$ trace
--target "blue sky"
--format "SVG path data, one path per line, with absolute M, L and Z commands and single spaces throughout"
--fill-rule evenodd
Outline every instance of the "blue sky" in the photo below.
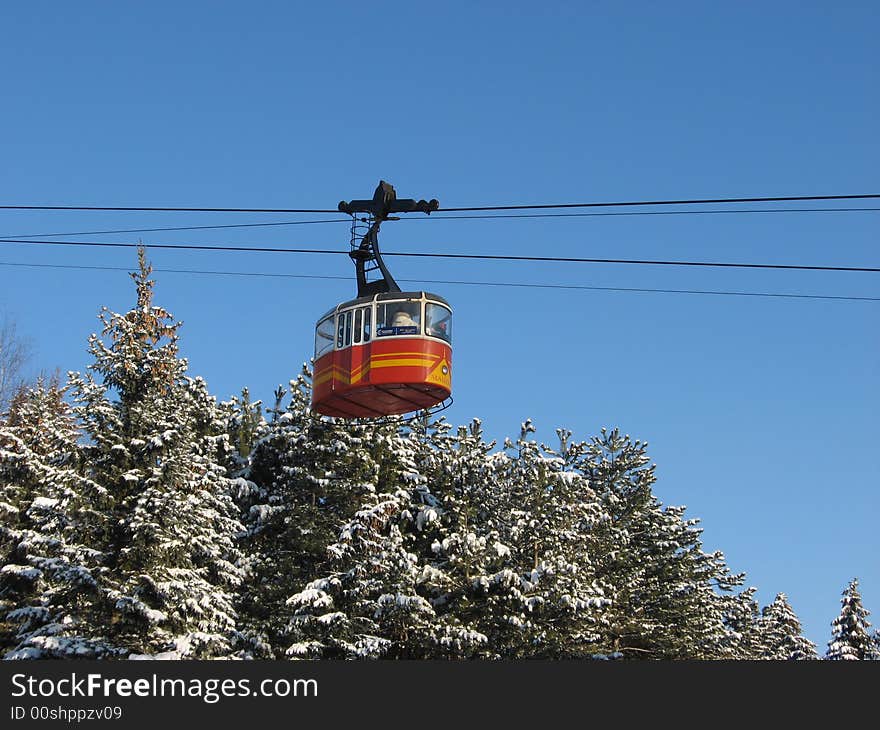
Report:
M 334 208 L 339 200 L 369 197 L 381 177 L 403 197 L 438 198 L 442 207 L 596 201 L 879 193 L 877 3 L 592 3 L 450 2 L 431 6 L 415 3 L 151 3 L 147 6 L 84 2 L 17 4 L 0 9 L 4 87 L 0 125 L 0 204 Z M 548 443 L 560 425 L 585 438 L 607 425 L 649 442 L 658 470 L 657 495 L 703 520 L 705 546 L 724 551 L 733 570 L 745 571 L 763 606 L 784 591 L 822 652 L 844 587 L 858 575 L 868 609 L 880 613 L 878 513 L 878 303 L 429 284 L 455 306 L 454 424 L 479 416 L 493 439 L 517 434 L 520 422 L 531 417 Z M 400 221 L 383 227 L 382 250 L 877 266 L 878 212 Z M 310 357 L 316 318 L 354 293 L 353 268 L 346 257 L 152 251 L 155 268 L 343 276 L 348 280 L 157 274 L 157 300 L 184 321 L 182 349 L 219 398 L 247 387 L 265 400 Z M 453 280 L 880 297 L 876 274 L 729 270 L 389 258 L 392 271 L 400 281 Z M 34 342 L 34 367 L 84 369 L 89 363 L 85 344 L 101 304 L 123 312 L 133 303 L 133 287 L 123 272 L 0 266 L 0 306 Z M 312 220 L 322 216 L 0 211 L 2 236 L 128 228 Z M 347 248 L 346 223 L 81 237 L 92 240 Z M 133 267 L 133 251 L 1 244 L 2 263 Z

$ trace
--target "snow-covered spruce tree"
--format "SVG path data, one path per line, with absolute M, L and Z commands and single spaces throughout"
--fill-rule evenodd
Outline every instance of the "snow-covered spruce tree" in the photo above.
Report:
M 571 433 L 559 429 L 560 449 L 552 452 L 529 437 L 536 430 L 530 421 L 524 422 L 517 442 L 505 441 L 505 451 L 477 460 L 467 458 L 468 451 L 477 453 L 486 448 L 478 421 L 467 434 L 460 432 L 456 449 L 459 457 L 447 457 L 454 483 L 460 482 L 461 498 L 472 495 L 476 509 L 470 530 L 495 548 L 466 598 L 474 608 L 474 626 L 488 637 L 484 655 L 500 658 L 558 658 L 590 656 L 596 652 L 598 619 L 608 602 L 594 577 L 588 555 L 590 531 L 604 518 L 586 478 L 572 467 L 583 444 L 571 443 Z
M 590 612 L 606 603 L 577 562 L 579 536 L 595 519 L 595 508 L 584 497 L 590 493 L 582 481 L 574 499 L 568 488 L 578 484 L 574 474 L 565 471 L 559 456 L 535 458 L 522 453 L 523 466 L 516 469 L 507 453 L 490 453 L 495 444 L 486 442 L 478 420 L 452 434 L 443 420 L 425 427 L 418 422 L 398 433 L 377 433 L 372 451 L 380 465 L 374 493 L 369 493 L 330 551 L 336 568 L 289 599 L 296 612 L 291 624 L 292 656 L 435 658 L 581 656 L 591 653 L 588 644 L 595 639 Z M 520 497 L 533 500 L 534 515 L 517 501 Z
M 519 619 L 538 603 L 531 592 L 530 569 L 523 570 L 504 530 L 506 525 L 497 514 L 499 498 L 509 505 L 503 497 L 509 472 L 509 460 L 506 454 L 493 451 L 495 443 L 486 441 L 480 420 L 476 419 L 452 433 L 451 427 L 442 419 L 426 428 L 415 428 L 417 470 L 424 475 L 426 484 L 420 505 L 414 505 L 413 535 L 423 564 L 420 588 L 438 614 L 441 629 L 438 656 L 457 658 L 513 656 L 526 641 L 522 638 L 529 623 Z
M 86 452 L 90 477 L 111 495 L 111 527 L 102 546 L 109 557 L 101 585 L 110 619 L 104 629 L 115 645 L 134 653 L 186 657 L 209 657 L 225 653 L 236 624 L 232 594 L 241 577 L 234 537 L 242 530 L 231 496 L 232 484 L 219 460 L 228 452 L 215 403 L 202 380 L 186 377 L 187 362 L 178 356 L 178 324 L 166 310 L 153 304 L 152 270 L 140 249 L 138 273 L 132 274 L 137 290 L 137 306 L 125 314 L 102 311 L 104 341 L 94 334 L 89 342 L 94 361 L 86 375 L 70 374 L 75 413 L 89 442 Z
M 499 479 L 507 462 L 504 453 L 491 454 L 494 444 L 485 440 L 479 418 L 452 434 L 450 425 L 442 418 L 432 423 L 417 421 L 410 426 L 412 474 L 420 475 L 403 518 L 402 526 L 419 564 L 416 590 L 430 605 L 436 616 L 429 641 L 419 649 L 429 658 L 464 658 L 497 656 L 506 649 L 485 633 L 495 625 L 491 607 L 501 604 L 514 605 L 517 616 L 524 611 L 529 598 L 522 593 L 520 572 L 512 568 L 511 549 L 502 541 L 493 510 L 493 495 L 499 491 Z M 519 640 L 521 631 L 504 623 Z
M 98 582 L 104 571 L 105 555 L 90 546 L 102 544 L 100 538 L 106 528 L 106 519 L 101 509 L 107 502 L 104 489 L 79 474 L 78 432 L 63 393 L 56 377 L 47 382 L 40 378 L 33 388 L 21 388 L 13 399 L 7 422 L 0 429 L 0 601 L 0 655 L 9 659 L 107 657 L 117 652 L 99 633 L 103 620 Z
M 296 638 L 289 654 L 297 656 L 381 657 L 394 658 L 468 658 L 496 651 L 487 647 L 487 636 L 475 627 L 485 612 L 489 593 L 496 597 L 516 588 L 518 576 L 504 567 L 509 553 L 487 521 L 486 490 L 493 481 L 488 453 L 493 444 L 486 444 L 478 421 L 448 437 L 449 426 L 442 420 L 428 426 L 420 421 L 398 431 L 374 431 L 371 450 L 379 466 L 373 487 L 360 501 L 357 511 L 330 549 L 333 570 L 289 599 L 296 612 L 291 623 L 291 636 Z
M 591 532 L 590 560 L 596 579 L 612 602 L 602 617 L 600 651 L 605 654 L 622 654 L 624 658 L 681 659 L 723 658 L 730 655 L 724 649 L 726 636 L 724 601 L 717 591 L 729 591 L 742 583 L 742 575 L 731 575 L 721 552 L 704 553 L 697 520 L 684 518 L 685 507 L 662 506 L 652 492 L 655 467 L 649 464 L 646 445 L 614 430 L 603 429 L 593 440 L 576 466 L 587 478 L 607 519 L 599 522 Z
M 517 442 L 506 442 L 504 451 L 493 453 L 494 444 L 485 442 L 479 420 L 453 434 L 443 420 L 429 425 L 419 421 L 399 430 L 370 426 L 360 443 L 374 462 L 359 485 L 349 480 L 337 498 L 357 505 L 328 551 L 330 562 L 320 563 L 320 550 L 312 564 L 319 572 L 289 597 L 289 656 L 316 658 L 485 658 L 621 656 L 627 658 L 757 658 L 763 651 L 760 616 L 752 589 L 732 594 L 743 578 L 730 572 L 721 553 L 704 553 L 696 520 L 684 520 L 684 507 L 663 507 L 653 495 L 654 467 L 648 465 L 646 446 L 612 430 L 586 442 L 572 443 L 569 431 L 559 431 L 560 447 L 554 452 L 528 438 L 535 428 L 527 421 Z M 345 433 L 361 425 L 329 424 Z
M 311 373 L 305 365 L 299 376 L 290 383 L 290 401 L 285 408 L 281 404 L 286 392 L 278 388 L 271 419 L 256 442 L 240 482 L 241 505 L 246 527 L 243 548 L 247 555 L 248 579 L 242 587 L 240 611 L 252 653 L 257 656 L 283 657 L 293 640 L 287 634 L 288 624 L 295 611 L 286 600 L 313 580 L 331 570 L 328 547 L 338 540 L 341 528 L 351 519 L 364 495 L 374 491 L 379 467 L 373 456 L 375 426 L 323 418 L 310 412 Z
M 337 540 L 329 546 L 329 570 L 287 599 L 293 613 L 288 629 L 291 643 L 287 654 L 294 658 L 428 658 L 443 646 L 441 640 L 468 641 L 466 633 L 453 626 L 448 629 L 436 626 L 436 612 L 422 593 L 423 566 L 413 548 L 412 531 L 418 519 L 429 519 L 421 510 L 433 501 L 426 489 L 424 477 L 417 472 L 414 456 L 418 443 L 412 433 L 400 431 L 392 424 L 367 426 L 363 445 L 371 455 L 376 467 L 370 481 L 360 485 L 354 516 L 344 524 Z
M 765 607 L 762 612 L 761 625 L 762 640 L 764 651 L 762 658 L 769 660 L 813 660 L 817 658 L 815 644 L 803 636 L 801 623 L 794 612 L 785 594 L 779 593 L 771 604 Z
M 295 613 L 290 623 L 290 637 L 294 640 L 288 652 L 292 657 L 389 658 L 471 657 L 487 640 L 469 624 L 473 616 L 467 598 L 484 576 L 488 554 L 499 556 L 495 546 L 469 525 L 470 505 L 457 500 L 450 492 L 434 497 L 420 468 L 430 468 L 434 452 L 428 442 L 442 437 L 435 433 L 431 439 L 418 423 L 413 429 L 375 428 L 370 435 L 369 449 L 376 462 L 376 470 L 357 502 L 357 509 L 329 549 L 331 570 L 288 599 Z M 472 455 L 484 475 L 484 452 L 480 447 Z M 444 454 L 433 462 L 449 470 Z M 469 442 L 482 445 L 482 439 L 478 436 Z M 436 431 L 446 432 L 445 424 Z
M 268 425 L 262 414 L 262 401 L 251 402 L 248 388 L 243 388 L 241 395 L 219 404 L 219 414 L 224 423 L 228 450 L 225 461 L 227 472 L 232 479 L 233 495 L 244 530 L 238 535 L 238 546 L 241 552 L 240 566 L 242 573 L 235 599 L 235 606 L 238 617 L 237 630 L 234 645 L 234 656 L 241 658 L 269 658 L 273 655 L 263 624 L 272 618 L 271 611 L 265 612 L 261 603 L 259 586 L 255 584 L 254 567 L 261 563 L 247 525 L 260 520 L 250 509 L 256 505 L 264 505 L 267 500 L 267 492 L 249 479 L 252 465 L 252 449 L 268 431 Z M 253 616 L 256 611 L 247 609 L 258 609 L 259 617 Z
M 265 436 L 268 430 L 268 425 L 262 413 L 262 401 L 251 402 L 249 389 L 244 387 L 240 396 L 234 396 L 229 400 L 219 404 L 219 413 L 224 421 L 230 449 L 230 462 L 227 467 L 233 478 L 249 474 L 251 466 L 250 456 L 257 442 Z
M 853 579 L 844 591 L 841 600 L 841 612 L 832 623 L 832 637 L 824 658 L 828 660 L 870 660 L 876 658 L 874 644 L 869 633 L 870 623 L 867 617 L 871 614 L 863 605 L 857 579 Z
M 753 586 L 738 593 L 731 593 L 719 596 L 724 620 L 725 634 L 718 646 L 718 656 L 728 659 L 745 660 L 755 660 L 764 658 L 768 650 L 765 641 L 764 626 L 760 609 L 754 597 L 757 591 Z

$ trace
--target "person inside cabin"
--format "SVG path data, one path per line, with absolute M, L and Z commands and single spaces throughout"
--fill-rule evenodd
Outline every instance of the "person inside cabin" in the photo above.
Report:
M 392 321 L 392 327 L 418 327 L 418 324 L 407 311 L 401 309 L 395 312 Z

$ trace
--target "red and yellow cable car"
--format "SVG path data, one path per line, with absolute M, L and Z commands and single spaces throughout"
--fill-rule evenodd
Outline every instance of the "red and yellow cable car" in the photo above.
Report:
M 319 320 L 316 329 L 313 386 L 313 409 L 321 414 L 346 418 L 371 418 L 388 415 L 397 415 L 432 407 L 450 398 L 452 357 L 451 338 L 451 308 L 444 298 L 425 292 L 388 292 L 341 303 Z
M 451 400 L 452 336 L 451 326 L 452 310 L 448 302 L 440 296 L 422 291 L 402 292 L 382 260 L 378 245 L 378 229 L 391 213 L 422 211 L 428 214 L 439 207 L 438 201 L 398 200 L 392 186 L 381 180 L 372 200 L 357 200 L 339 203 L 339 210 L 352 215 L 351 257 L 355 262 L 359 297 L 338 305 L 321 317 L 316 327 L 312 400 L 312 409 L 319 414 L 344 418 L 373 418 L 398 415 L 431 408 Z M 357 212 L 368 213 L 369 218 L 357 218 Z

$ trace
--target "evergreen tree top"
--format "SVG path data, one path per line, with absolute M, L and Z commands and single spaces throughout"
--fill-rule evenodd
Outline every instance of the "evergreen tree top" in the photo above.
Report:
M 876 658 L 875 646 L 870 636 L 869 631 L 871 625 L 867 618 L 871 614 L 863 605 L 858 585 L 858 578 L 853 578 L 842 594 L 840 615 L 832 621 L 832 638 L 828 645 L 826 659 L 835 660 L 863 660 Z
M 178 331 L 181 326 L 165 308 L 153 304 L 154 280 L 150 278 L 152 267 L 146 259 L 144 247 L 138 249 L 138 271 L 130 274 L 136 286 L 136 306 L 124 314 L 118 314 L 103 306 L 99 318 L 103 324 L 102 335 L 108 339 L 107 344 L 94 334 L 89 338 L 89 349 L 95 360 L 89 369 L 101 375 L 106 387 L 116 389 L 123 401 L 132 398 L 137 399 L 142 392 L 166 393 L 170 387 L 184 377 L 187 367 L 186 360 L 178 357 Z

